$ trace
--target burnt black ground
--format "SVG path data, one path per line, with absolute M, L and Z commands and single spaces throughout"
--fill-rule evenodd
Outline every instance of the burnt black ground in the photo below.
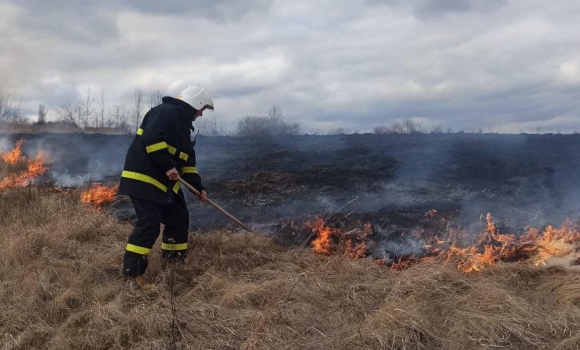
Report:
M 333 220 L 349 223 L 369 221 L 381 229 L 396 233 L 396 229 L 417 227 L 428 210 L 437 209 L 440 217 L 448 217 L 455 224 L 477 232 L 484 224 L 485 213 L 491 212 L 502 231 L 520 232 L 528 225 L 539 227 L 548 224 L 558 225 L 566 219 L 576 220 L 580 211 L 580 135 L 549 135 L 447 134 L 383 135 L 362 134 L 358 135 L 287 137 L 272 139 L 221 137 L 200 137 L 197 142 L 198 166 L 211 198 L 244 221 L 255 227 L 271 231 L 277 230 L 281 222 L 298 222 L 337 212 Z M 79 186 L 90 180 L 112 184 L 118 181 L 126 150 L 134 136 L 66 134 L 0 135 L 0 146 L 4 152 L 21 136 L 27 140 L 24 147 L 25 153 L 34 154 L 39 148 L 48 152 L 50 172 L 42 180 L 64 186 Z M 226 219 L 209 207 L 200 204 L 189 195 L 192 229 L 214 226 L 231 226 Z M 120 218 L 131 218 L 130 202 L 121 198 L 110 208 Z

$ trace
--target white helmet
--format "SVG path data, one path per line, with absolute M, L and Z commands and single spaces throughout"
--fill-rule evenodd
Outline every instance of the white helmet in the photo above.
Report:
M 212 110 L 214 109 L 212 97 L 208 94 L 205 88 L 200 86 L 189 86 L 180 92 L 177 98 L 182 100 L 190 105 L 197 110 L 203 109 L 204 107 Z

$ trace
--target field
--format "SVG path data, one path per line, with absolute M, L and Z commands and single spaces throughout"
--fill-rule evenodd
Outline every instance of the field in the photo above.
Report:
M 38 176 L 36 185 L 10 187 L 0 192 L 0 243 L 4 248 L 0 260 L 0 343 L 3 349 L 497 349 L 580 349 L 580 274 L 576 271 L 575 210 L 571 195 L 578 189 L 573 180 L 579 169 L 574 154 L 580 141 L 573 137 L 539 136 L 524 144 L 508 137 L 430 140 L 421 139 L 368 141 L 368 136 L 284 140 L 273 145 L 240 140 L 205 139 L 199 158 L 212 197 L 261 231 L 256 234 L 234 232 L 218 220 L 196 221 L 207 209 L 192 203 L 191 251 L 184 266 L 161 270 L 158 247 L 154 248 L 148 273 L 158 288 L 150 294 L 136 290 L 120 276 L 120 266 L 127 235 L 131 232 L 131 215 L 123 198 L 98 210 L 79 201 L 84 187 L 74 182 L 90 178 L 112 185 L 129 138 L 79 135 L 64 139 L 51 135 L 26 141 L 22 150 L 32 160 L 41 148 L 46 154 L 48 171 Z M 525 247 L 526 256 L 515 263 L 502 260 L 504 249 L 479 271 L 467 273 L 458 268 L 462 256 L 430 255 L 398 269 L 377 261 L 391 253 L 393 231 L 410 242 L 425 244 L 425 231 L 450 232 L 457 229 L 477 235 L 486 230 L 486 208 L 498 218 L 490 235 L 496 239 L 509 232 L 521 236 L 525 220 L 543 230 L 548 223 L 559 226 L 566 217 L 572 219 L 566 237 Z M 285 219 L 308 220 L 317 215 L 324 217 L 330 228 L 343 232 L 330 239 L 331 254 L 316 254 L 311 248 L 314 230 L 306 238 L 303 229 L 288 230 Z M 369 221 L 373 232 L 364 255 L 356 259 L 342 253 L 347 230 Z M 569 246 L 565 256 L 556 255 L 535 267 L 533 258 L 555 244 Z M 0 159 L 0 177 L 24 171 L 26 164 L 8 165 Z M 424 215 L 431 210 L 437 210 L 444 223 Z M 476 202 L 478 215 L 474 221 L 471 212 Z M 350 167 L 341 173 L 346 158 Z M 15 135 L 6 144 L 13 148 Z M 461 141 L 462 147 L 447 147 Z M 362 198 L 347 205 L 356 195 Z

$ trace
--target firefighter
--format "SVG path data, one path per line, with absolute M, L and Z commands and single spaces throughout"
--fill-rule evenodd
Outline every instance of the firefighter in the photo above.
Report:
M 161 104 L 151 109 L 144 117 L 135 137 L 128 150 L 120 183 L 119 194 L 129 196 L 136 212 L 137 219 L 133 232 L 129 237 L 125 252 L 122 270 L 123 274 L 134 281 L 138 287 L 144 290 L 151 290 L 154 286 L 143 276 L 148 265 L 147 257 L 160 233 L 160 224 L 164 225 L 162 240 L 162 264 L 183 262 L 187 254 L 189 215 L 183 193 L 178 181 L 179 175 L 200 192 L 200 201 L 207 201 L 207 196 L 196 168 L 194 144 L 191 140 L 192 122 L 202 115 L 205 109 L 214 109 L 213 99 L 202 86 L 188 86 L 176 98 L 164 96 Z

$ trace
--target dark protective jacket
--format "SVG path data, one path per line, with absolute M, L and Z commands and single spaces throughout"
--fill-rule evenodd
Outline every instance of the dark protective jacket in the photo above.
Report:
M 153 108 L 144 116 L 143 121 L 137 133 L 128 150 L 120 183 L 119 194 L 148 200 L 163 204 L 172 203 L 177 197 L 183 199 L 183 193 L 180 188 L 179 182 L 169 180 L 166 172 L 174 167 L 180 172 L 182 178 L 200 191 L 204 189 L 201 183 L 201 179 L 195 167 L 196 163 L 195 151 L 190 136 L 191 123 L 197 110 L 181 100 L 170 97 L 163 97 L 161 104 Z

